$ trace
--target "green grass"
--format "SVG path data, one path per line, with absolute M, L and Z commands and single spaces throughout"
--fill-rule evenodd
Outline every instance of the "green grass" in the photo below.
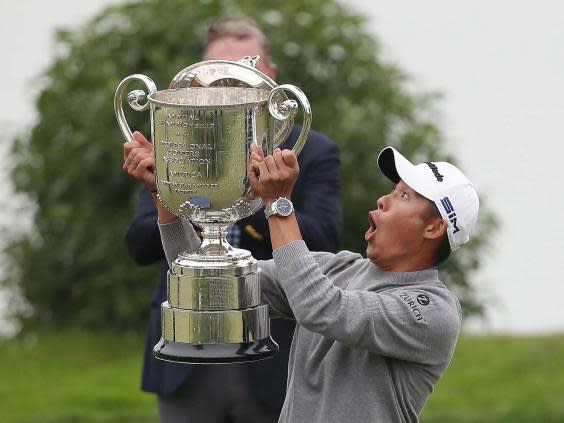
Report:
M 157 421 L 155 398 L 139 390 L 143 339 L 133 336 L 122 338 L 115 334 L 96 334 L 76 331 L 70 332 L 42 334 L 37 337 L 0 342 L 0 421 L 4 423 L 140 423 Z M 451 365 L 430 399 L 421 418 L 422 423 L 449 422 L 489 422 L 493 423 L 518 422 L 564 422 L 564 336 L 544 337 L 475 337 L 466 336 L 461 338 Z
M 139 391 L 143 340 L 138 337 L 126 337 L 122 340 L 116 335 L 72 332 L 44 334 L 37 337 L 14 341 L 3 341 L 0 345 L 0 421 L 7 423 L 87 423 L 115 422 L 132 423 L 156 421 L 156 402 L 153 396 Z
M 421 418 L 421 422 L 490 422 L 494 423 L 525 422 L 564 422 L 564 335 L 551 337 L 464 337 L 460 340 L 449 368 L 437 386 L 426 407 Z

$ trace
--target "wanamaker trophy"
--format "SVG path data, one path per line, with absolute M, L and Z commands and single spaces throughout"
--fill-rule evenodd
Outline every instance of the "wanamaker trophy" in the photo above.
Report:
M 288 137 L 299 104 L 286 96 L 289 91 L 300 102 L 303 112 L 303 125 L 294 149 L 297 154 L 305 143 L 311 123 L 311 109 L 307 98 L 300 89 L 292 85 L 279 85 L 254 67 L 259 57 L 247 57 L 238 62 L 218 60 L 200 62 L 181 70 L 172 80 L 168 89 L 158 91 L 154 82 L 143 74 L 133 74 L 123 79 L 117 87 L 114 105 L 119 126 L 126 140 L 132 139 L 132 132 L 126 120 L 121 99 L 131 81 L 141 81 L 147 86 L 148 94 L 141 89 L 127 93 L 127 102 L 136 111 L 150 110 L 157 192 L 162 203 L 175 215 L 189 220 L 201 228 L 202 242 L 198 251 L 181 253 L 174 261 L 168 273 L 167 300 L 161 304 L 162 335 L 153 352 L 157 358 L 170 361 L 194 363 L 223 363 L 252 361 L 270 357 L 278 351 L 278 347 L 271 337 L 268 305 L 262 303 L 260 280 L 261 272 L 249 251 L 231 247 L 226 238 L 228 227 L 238 220 L 250 216 L 263 206 L 261 198 L 251 198 L 247 170 L 251 144 L 260 145 L 267 155 Z

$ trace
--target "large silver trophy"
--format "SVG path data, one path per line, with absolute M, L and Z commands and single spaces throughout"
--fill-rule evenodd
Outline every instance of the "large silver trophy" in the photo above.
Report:
M 198 251 L 181 253 L 172 264 L 168 274 L 167 300 L 161 306 L 162 338 L 153 351 L 157 358 L 170 361 L 196 363 L 222 363 L 252 361 L 270 357 L 278 351 L 278 346 L 271 338 L 268 306 L 261 301 L 260 270 L 249 251 L 233 248 L 226 240 L 228 227 L 238 220 L 256 213 L 263 206 L 261 198 L 251 198 L 247 170 L 251 144 L 261 145 L 266 155 L 286 139 L 291 129 L 298 106 L 297 102 L 288 98 L 285 92 L 291 92 L 302 105 L 304 120 L 300 135 L 293 148 L 298 154 L 305 143 L 311 122 L 311 110 L 306 96 L 295 86 L 277 84 L 253 66 L 259 57 L 246 57 L 239 62 L 223 61 L 207 61 L 198 63 L 181 70 L 172 80 L 168 90 L 158 91 L 154 82 L 145 75 L 135 74 L 122 79 L 116 91 L 114 105 L 119 125 L 126 140 L 133 138 L 122 107 L 122 95 L 131 81 L 142 81 L 150 93 L 135 89 L 127 94 L 127 102 L 136 111 L 150 110 L 157 190 L 161 202 L 178 217 L 188 219 L 201 228 L 203 240 Z

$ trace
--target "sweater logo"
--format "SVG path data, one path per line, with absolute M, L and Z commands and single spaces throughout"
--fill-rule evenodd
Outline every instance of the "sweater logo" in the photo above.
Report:
M 410 308 L 415 318 L 416 322 L 423 322 L 424 320 L 421 311 L 418 306 L 418 304 L 422 305 L 426 305 L 430 302 L 427 296 L 420 294 L 417 299 L 417 302 L 410 297 L 408 293 L 400 293 L 399 296 L 402 300 L 403 299 Z M 426 297 L 421 299 L 423 303 L 427 300 L 427 304 L 421 304 L 420 300 L 419 296 Z
M 429 305 L 430 301 L 430 300 L 427 296 L 423 294 L 419 294 L 417 297 L 417 301 L 420 305 L 425 306 Z

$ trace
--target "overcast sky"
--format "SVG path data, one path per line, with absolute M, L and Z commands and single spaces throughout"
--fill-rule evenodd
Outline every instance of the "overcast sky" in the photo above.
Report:
M 506 0 L 459 2 L 436 0 L 421 2 L 402 0 L 377 1 L 355 0 L 354 4 L 370 18 L 369 29 L 382 40 L 387 57 L 412 75 L 417 87 L 442 91 L 446 98 L 441 103 L 443 126 L 449 140 L 449 148 L 499 217 L 502 227 L 492 252 L 479 278 L 479 286 L 495 302 L 488 309 L 490 323 L 484 327 L 496 331 L 528 332 L 564 331 L 564 310 L 556 300 L 564 295 L 564 221 L 559 217 L 564 201 L 562 178 L 556 173 L 564 156 L 564 2 L 558 0 L 514 1 Z
M 433 0 L 418 2 L 411 0 L 348 0 L 347 4 L 367 17 L 367 30 L 377 36 L 383 44 L 385 58 L 396 63 L 412 77 L 412 85 L 417 91 L 438 90 L 446 96 L 438 105 L 442 115 L 441 125 L 448 138 L 448 148 L 500 218 L 503 227 L 495 239 L 495 249 L 484 260 L 484 267 L 476 281 L 481 292 L 490 299 L 488 322 L 471 326 L 486 331 L 522 333 L 564 331 L 564 308 L 557 305 L 564 292 L 564 221 L 559 217 L 564 206 L 561 178 L 557 173 L 564 155 L 564 1 L 544 0 L 515 2 L 507 0 L 460 2 Z M 0 55 L 3 59 L 0 72 L 3 94 L 0 104 L 0 121 L 4 136 L 25 128 L 34 118 L 33 100 L 39 86 L 37 76 L 51 62 L 54 52 L 54 28 L 60 26 L 75 27 L 108 5 L 120 0 L 98 0 L 94 2 L 80 2 L 73 0 L 0 0 Z M 9 202 L 0 211 L 0 220 L 7 223 L 15 219 L 14 211 Z M 1 185 L 0 192 L 3 198 L 10 198 L 9 186 Z M 0 172 L 0 178 L 6 179 L 5 166 Z M 6 153 L 5 141 L 0 151 Z M 114 113 L 110 104 L 107 113 Z

